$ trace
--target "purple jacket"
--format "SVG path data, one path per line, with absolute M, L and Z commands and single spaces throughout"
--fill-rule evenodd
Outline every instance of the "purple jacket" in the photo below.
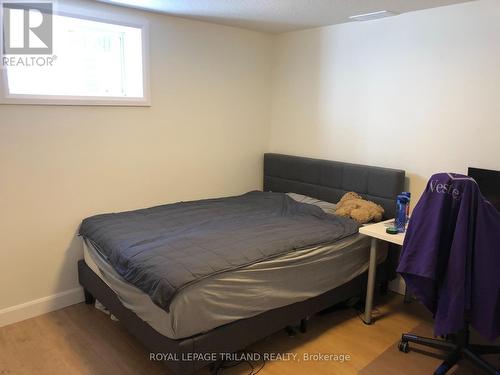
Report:
M 397 270 L 403 277 L 409 289 L 435 316 L 435 336 L 454 333 L 463 328 L 466 317 L 472 326 L 486 338 L 492 340 L 500 335 L 500 213 L 482 196 L 476 183 L 472 178 L 458 174 L 440 173 L 431 177 L 423 194 L 413 211 L 404 242 L 399 266 Z

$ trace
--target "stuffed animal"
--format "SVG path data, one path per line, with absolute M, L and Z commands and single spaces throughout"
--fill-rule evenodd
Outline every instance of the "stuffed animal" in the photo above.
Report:
M 335 214 L 341 216 L 349 217 L 361 224 L 367 223 L 371 221 L 378 222 L 382 219 L 384 209 L 379 205 L 371 201 L 365 200 L 355 192 L 347 192 L 337 204 L 335 210 Z

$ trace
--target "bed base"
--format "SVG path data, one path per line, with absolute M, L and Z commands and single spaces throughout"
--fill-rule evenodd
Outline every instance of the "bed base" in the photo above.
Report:
M 174 340 L 160 334 L 121 303 L 114 291 L 95 274 L 86 264 L 82 259 L 78 263 L 79 282 L 84 287 L 86 303 L 91 304 L 97 299 L 114 315 L 118 318 L 128 331 L 147 347 L 151 353 L 166 353 L 182 360 L 174 361 L 165 361 L 166 367 L 175 374 L 180 375 L 190 374 L 203 367 L 209 365 L 212 361 L 198 360 L 189 360 L 192 354 L 219 353 L 232 353 L 243 349 L 253 343 L 289 326 L 295 325 L 299 322 L 329 307 L 353 297 L 362 295 L 366 289 L 367 272 L 362 274 L 347 283 L 313 298 L 268 311 L 251 318 L 239 320 L 217 328 L 205 333 L 184 339 Z M 378 265 L 377 272 L 377 281 L 379 285 L 385 283 L 390 275 L 391 263 L 386 261 Z M 302 328 L 305 330 L 305 323 Z

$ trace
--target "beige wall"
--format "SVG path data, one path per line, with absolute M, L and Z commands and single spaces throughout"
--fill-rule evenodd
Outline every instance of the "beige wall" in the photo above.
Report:
M 238 29 L 93 4 L 97 8 L 147 17 L 150 21 L 152 108 L 0 106 L 0 310 L 77 287 L 76 261 L 82 255 L 81 242 L 74 236 L 82 218 L 96 213 L 127 210 L 174 201 L 235 194 L 261 187 L 261 153 L 271 151 L 406 169 L 410 179 L 410 190 L 418 196 L 430 174 L 441 170 L 465 172 L 468 165 L 500 169 L 500 8 L 495 0 L 482 0 L 470 3 L 418 12 L 372 22 L 347 24 L 273 36 Z M 9 309 L 10 319 L 19 317 Z
M 271 39 L 269 35 L 227 27 L 93 4 L 97 8 L 122 13 L 147 17 L 150 23 L 152 104 L 151 108 L 23 106 L 0 106 L 0 309 L 16 305 L 77 287 L 76 262 L 82 255 L 81 242 L 74 236 L 82 218 L 96 213 L 127 210 L 175 201 L 243 193 L 261 186 L 261 160 L 268 138 Z
M 269 149 L 278 152 L 405 169 L 409 178 L 409 187 L 415 197 L 420 195 L 429 176 L 438 171 L 452 171 L 466 173 L 468 165 L 500 170 L 500 8 L 497 0 L 480 1 L 416 12 L 371 22 L 346 24 L 283 34 L 276 37 L 274 49 L 273 87 L 271 133 Z

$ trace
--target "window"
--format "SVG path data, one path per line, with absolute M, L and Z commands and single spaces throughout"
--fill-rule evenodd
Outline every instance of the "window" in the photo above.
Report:
M 3 103 L 28 104 L 136 105 L 149 105 L 149 100 L 145 53 L 146 49 L 145 39 L 147 30 L 145 23 L 140 26 L 112 22 L 87 17 L 57 13 L 52 16 L 53 34 L 53 52 L 51 56 L 9 55 L 3 56 Z

